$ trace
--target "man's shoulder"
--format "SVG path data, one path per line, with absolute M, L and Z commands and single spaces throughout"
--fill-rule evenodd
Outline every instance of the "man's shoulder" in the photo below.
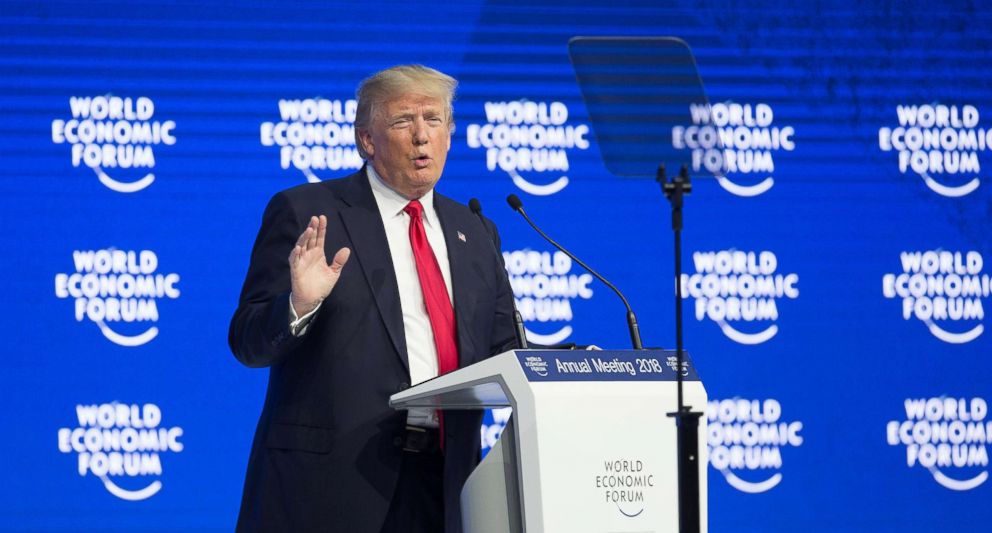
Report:
M 434 204 L 441 217 L 456 223 L 463 223 L 470 227 L 474 226 L 477 222 L 481 222 L 481 226 L 491 236 L 496 234 L 497 230 L 493 221 L 483 215 L 474 213 L 470 207 L 449 197 L 439 194 L 435 189 L 435 197 Z
M 307 205 L 320 204 L 330 208 L 339 201 L 346 200 L 355 190 L 359 185 L 359 180 L 365 179 L 364 173 L 360 170 L 357 172 L 343 177 L 325 180 L 321 182 L 300 184 L 280 191 L 274 194 L 270 202 L 277 204 L 287 203 L 291 205 Z
M 435 188 L 434 195 L 434 204 L 436 208 L 452 212 L 457 214 L 460 216 L 475 216 L 468 206 L 440 193 Z

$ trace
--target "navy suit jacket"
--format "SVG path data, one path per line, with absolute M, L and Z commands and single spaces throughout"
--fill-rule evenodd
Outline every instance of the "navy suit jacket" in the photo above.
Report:
M 270 367 L 267 393 L 251 450 L 238 523 L 238 531 L 327 531 L 379 533 L 392 498 L 400 468 L 406 413 L 388 407 L 388 396 L 409 387 L 410 377 L 398 288 L 382 221 L 364 169 L 345 178 L 296 187 L 274 195 L 265 211 L 237 309 L 230 324 L 229 342 L 234 355 L 248 367 Z M 434 205 L 443 229 L 449 258 L 461 366 L 466 366 L 513 347 L 512 294 L 503 268 L 495 225 L 476 216 L 466 207 L 435 192 Z M 327 215 L 326 257 L 330 258 L 343 246 L 353 250 L 338 282 L 313 319 L 306 334 L 298 338 L 289 333 L 289 253 L 313 215 Z M 446 528 L 450 532 L 461 532 L 459 494 L 479 455 L 481 411 L 450 411 L 445 413 L 444 499 Z

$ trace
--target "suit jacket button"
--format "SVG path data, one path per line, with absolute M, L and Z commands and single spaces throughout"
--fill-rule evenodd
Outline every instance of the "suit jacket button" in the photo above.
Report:
M 404 438 L 401 436 L 395 436 L 393 439 L 393 443 L 395 447 L 401 447 L 404 443 Z

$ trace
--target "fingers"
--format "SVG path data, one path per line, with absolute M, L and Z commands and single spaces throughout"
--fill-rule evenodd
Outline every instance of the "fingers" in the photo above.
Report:
M 306 250 L 312 250 L 316 245 L 317 236 L 319 224 L 319 220 L 317 216 L 312 216 L 307 230 L 309 232 L 309 236 L 306 247 Z
M 350 257 L 351 250 L 345 247 L 340 249 L 335 255 L 330 266 L 331 270 L 336 273 L 340 273 L 343 267 L 346 263 Z
M 327 225 L 327 219 L 325 215 L 320 215 L 318 222 L 315 246 L 320 249 L 324 248 Z
M 311 217 L 307 227 L 298 239 L 296 245 L 302 247 L 302 253 L 318 247 L 322 249 L 324 245 L 324 241 L 326 234 L 327 221 L 326 216 L 322 215 L 320 217 L 314 216 Z
M 296 243 L 296 246 L 305 247 L 310 237 L 310 234 L 311 228 L 308 226 L 301 234 Z
M 290 265 L 296 265 L 302 258 L 302 256 L 311 250 L 317 249 L 323 252 L 325 242 L 327 227 L 327 218 L 323 215 L 311 217 L 307 227 L 299 237 L 289 257 Z M 351 251 L 348 251 L 340 262 L 338 269 L 343 265 Z

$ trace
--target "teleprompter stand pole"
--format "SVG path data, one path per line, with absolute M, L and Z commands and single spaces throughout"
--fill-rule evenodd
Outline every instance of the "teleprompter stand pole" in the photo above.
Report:
M 700 517 L 698 435 L 698 428 L 701 412 L 692 411 L 690 406 L 684 405 L 683 392 L 683 319 L 682 315 L 683 299 L 681 283 L 682 272 L 681 267 L 681 232 L 683 228 L 683 199 L 692 189 L 687 167 L 683 165 L 678 176 L 667 179 L 664 165 L 659 165 L 656 178 L 664 194 L 671 204 L 675 254 L 676 315 L 675 313 L 676 339 L 677 412 L 666 413 L 676 419 L 677 429 L 679 533 L 700 533 Z

